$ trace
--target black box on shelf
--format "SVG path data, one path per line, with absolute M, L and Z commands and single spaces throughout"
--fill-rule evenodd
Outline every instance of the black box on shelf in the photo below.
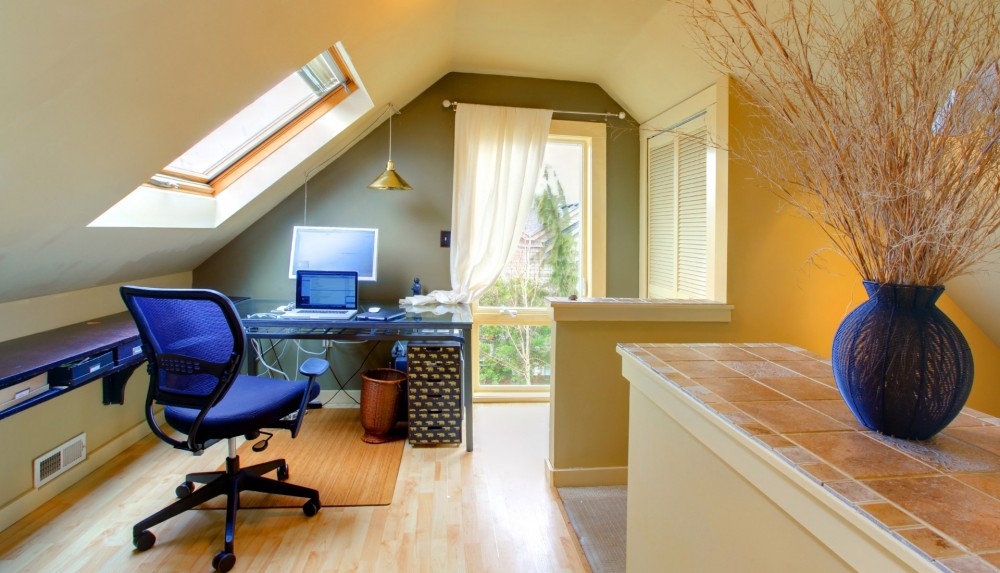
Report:
M 104 372 L 114 367 L 114 354 L 111 350 L 98 355 L 94 356 L 72 363 L 65 364 L 49 371 L 48 380 L 50 386 L 71 386 L 97 377 Z
M 143 352 L 141 340 L 137 338 L 133 340 L 122 343 L 114 349 L 114 362 L 116 365 L 120 365 L 124 363 L 133 361 L 137 357 L 143 356 Z

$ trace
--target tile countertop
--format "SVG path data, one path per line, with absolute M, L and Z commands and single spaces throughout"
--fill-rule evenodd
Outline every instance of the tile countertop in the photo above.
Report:
M 1000 419 L 966 408 L 944 431 L 928 441 L 903 441 L 871 431 L 859 424 L 837 391 L 829 360 L 799 348 L 777 344 L 675 344 L 635 343 L 618 345 L 620 350 L 630 355 L 762 445 L 892 533 L 905 540 L 944 569 L 959 572 L 1000 571 Z

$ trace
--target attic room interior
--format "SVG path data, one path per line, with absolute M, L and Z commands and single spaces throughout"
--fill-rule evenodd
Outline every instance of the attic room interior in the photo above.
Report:
M 860 271 L 844 232 L 796 204 L 808 191 L 827 191 L 821 156 L 853 158 L 851 145 L 802 160 L 813 136 L 793 139 L 807 112 L 785 125 L 761 114 L 770 88 L 754 76 L 758 60 L 713 61 L 724 35 L 705 38 L 687 0 L 495 2 L 479 0 L 130 3 L 43 1 L 3 6 L 0 162 L 6 216 L 0 239 L 0 434 L 7 437 L 0 470 L 0 571 L 181 570 L 462 571 L 703 571 L 709 570 L 1000 571 L 1000 256 L 997 249 L 933 284 Z M 219 378 L 275 378 L 275 384 L 314 377 L 269 424 L 200 442 L 166 442 L 149 424 L 165 424 L 177 435 L 179 405 L 151 406 L 151 385 L 181 374 L 146 367 L 162 353 L 121 288 L 216 290 L 243 368 Z M 905 385 L 934 375 L 963 377 L 937 428 L 924 433 L 882 428 L 882 410 L 903 399 L 885 388 L 864 404 L 865 333 L 848 340 L 849 318 L 887 298 L 882 286 L 933 286 L 930 304 L 962 339 L 901 374 Z M 296 260 L 311 231 L 376 231 L 362 261 L 371 273 L 348 271 L 357 318 L 316 329 L 280 315 L 309 301 L 301 281 L 314 267 Z M 995 143 L 999 136 L 998 40 L 984 33 L 986 63 L 971 81 L 986 128 L 950 135 L 966 124 L 932 109 L 922 143 L 942 141 L 940 165 L 983 163 L 972 190 L 1000 198 Z M 231 469 L 237 446 L 245 466 L 281 457 L 276 480 L 322 491 L 315 509 L 246 491 L 228 511 L 224 497 L 147 527 L 136 525 L 168 505 L 208 490 L 191 475 Z M 202 174 L 183 159 L 218 128 L 297 77 L 310 93 Z M 407 377 L 379 407 L 390 410 L 391 439 L 377 445 L 364 418 L 378 386 L 368 378 L 389 370 Z M 426 364 L 451 368 L 453 422 L 437 403 L 421 411 L 421 369 Z M 532 142 L 477 152 L 470 142 L 490 113 L 524 122 L 494 129 Z M 620 530 L 589 535 L 584 522 L 606 492 L 614 492 Z M 955 0 L 835 0 L 831 6 L 913 7 Z M 444 416 L 453 433 L 421 442 L 424 416 Z M 979 241 L 996 246 L 1000 201 L 982 202 L 995 224 Z M 696 236 L 687 234 L 685 189 L 695 189 Z M 392 167 L 409 189 L 371 187 Z M 867 334 L 894 351 L 909 332 Z M 941 108 L 957 118 L 965 93 L 956 87 Z M 957 0 L 978 7 L 1000 24 L 1000 10 L 986 0 Z M 869 367 L 888 379 L 906 355 Z M 961 147 L 976 136 L 992 142 L 981 155 Z M 505 171 L 467 168 L 487 155 Z M 772 11 L 817 0 L 757 3 Z M 471 195 L 478 186 L 508 194 Z M 860 86 L 850 97 L 873 104 Z M 326 482 L 352 499 L 330 497 Z M 759 157 L 785 170 L 767 173 Z

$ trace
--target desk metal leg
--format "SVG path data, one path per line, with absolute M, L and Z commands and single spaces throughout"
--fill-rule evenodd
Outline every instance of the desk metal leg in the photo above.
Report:
M 464 338 L 462 343 L 463 357 L 463 401 L 465 410 L 466 440 L 467 452 L 473 452 L 473 427 L 474 429 L 473 416 L 472 361 L 468 346 L 471 339 L 470 333 L 463 332 Z
M 256 344 L 247 344 L 250 348 L 250 359 L 246 363 L 248 376 L 258 376 L 258 362 L 260 358 Z

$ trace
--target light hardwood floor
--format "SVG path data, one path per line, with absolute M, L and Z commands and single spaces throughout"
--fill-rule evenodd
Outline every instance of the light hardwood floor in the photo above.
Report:
M 383 507 L 323 508 L 316 517 L 306 518 L 299 509 L 240 510 L 236 535 L 236 571 L 315 572 L 523 572 L 590 571 L 580 545 L 563 512 L 557 492 L 545 482 L 544 460 L 547 455 L 548 404 L 476 404 L 475 452 L 467 453 L 464 447 L 405 448 L 392 504 Z M 150 436 L 0 534 L 0 571 L 104 572 L 109 571 L 211 571 L 211 559 L 222 547 L 224 515 L 221 511 L 189 511 L 153 529 L 158 542 L 143 554 L 132 550 L 131 525 L 168 504 L 183 473 L 213 468 L 225 458 L 225 445 L 217 445 L 200 458 L 173 450 Z

